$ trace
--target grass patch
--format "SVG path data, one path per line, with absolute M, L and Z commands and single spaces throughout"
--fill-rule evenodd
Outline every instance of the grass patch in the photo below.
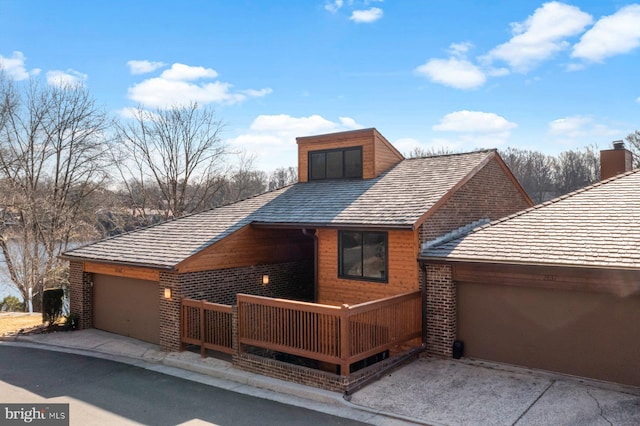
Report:
M 38 313 L 32 315 L 28 314 L 0 314 L 0 335 L 3 335 L 16 332 L 22 329 L 28 329 L 33 327 L 42 325 L 42 314 Z

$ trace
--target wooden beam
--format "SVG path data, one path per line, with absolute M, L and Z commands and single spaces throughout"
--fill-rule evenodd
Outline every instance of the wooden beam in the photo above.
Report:
M 159 270 L 147 268 L 133 267 L 121 265 L 108 264 L 89 262 L 84 262 L 83 267 L 84 272 L 96 273 L 100 274 L 124 277 L 146 280 L 153 281 L 159 281 Z
M 457 282 L 496 284 L 523 287 L 599 292 L 624 296 L 635 294 L 640 294 L 640 271 L 593 268 L 563 267 L 520 265 L 469 263 L 453 264 L 453 280 Z

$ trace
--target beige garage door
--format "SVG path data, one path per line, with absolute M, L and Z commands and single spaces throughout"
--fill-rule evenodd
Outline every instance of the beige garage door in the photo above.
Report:
M 593 378 L 640 386 L 640 325 L 640 295 L 617 296 L 592 292 L 566 291 L 482 284 L 460 283 L 458 287 L 458 338 L 465 343 L 465 356 L 496 361 Z
M 111 276 L 98 274 L 94 274 L 93 280 L 94 284 L 94 315 L 93 319 L 95 328 L 157 344 L 159 343 L 159 302 L 160 298 L 158 282 Z

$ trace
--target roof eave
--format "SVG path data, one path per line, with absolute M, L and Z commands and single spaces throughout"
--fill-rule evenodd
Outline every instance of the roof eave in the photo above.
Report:
M 254 221 L 250 225 L 260 228 L 292 228 L 296 229 L 307 228 L 329 228 L 352 229 L 361 229 L 365 228 L 374 229 L 387 229 L 410 230 L 414 230 L 414 224 L 382 224 L 360 223 L 337 223 L 315 222 L 266 222 Z
M 493 264 L 527 266 L 559 267 L 578 268 L 591 268 L 617 270 L 629 270 L 636 271 L 640 270 L 640 264 L 637 266 L 616 266 L 588 263 L 569 263 L 521 261 L 488 259 L 478 258 L 452 257 L 430 256 L 425 256 L 419 255 L 418 260 L 422 263 L 472 263 Z
M 85 262 L 98 263 L 102 264 L 117 265 L 133 267 L 139 267 L 146 268 L 169 271 L 175 271 L 176 265 L 171 266 L 167 265 L 162 265 L 140 262 L 132 262 L 122 261 L 103 259 L 97 259 L 85 257 L 65 255 L 63 254 L 58 256 L 59 259 L 68 261 Z

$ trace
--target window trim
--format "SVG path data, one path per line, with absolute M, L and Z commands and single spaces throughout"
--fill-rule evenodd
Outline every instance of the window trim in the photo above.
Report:
M 344 179 L 362 179 L 364 174 L 363 155 L 363 151 L 362 146 L 353 146 L 349 147 L 331 149 L 308 151 L 307 165 L 308 165 L 307 175 L 309 181 L 329 180 Z M 346 151 L 358 151 L 360 155 L 360 172 L 359 176 L 350 177 L 346 177 L 346 168 L 345 155 Z M 326 154 L 332 152 L 342 152 L 342 172 L 340 177 L 335 177 L 331 178 L 327 177 L 329 164 L 327 160 L 327 156 Z M 312 169 L 312 154 L 325 154 L 325 163 L 324 178 L 313 178 Z
M 361 230 L 348 230 L 338 230 L 338 251 L 337 255 L 338 265 L 338 278 L 343 279 L 387 284 L 389 281 L 389 237 L 387 231 Z M 350 275 L 343 273 L 343 253 L 342 248 L 343 244 L 342 240 L 342 236 L 344 232 L 361 233 L 361 239 L 364 243 L 364 234 L 381 234 L 384 236 L 385 252 L 385 273 L 383 278 Z M 362 244 L 360 259 L 362 273 L 364 274 L 363 256 L 364 244 Z

